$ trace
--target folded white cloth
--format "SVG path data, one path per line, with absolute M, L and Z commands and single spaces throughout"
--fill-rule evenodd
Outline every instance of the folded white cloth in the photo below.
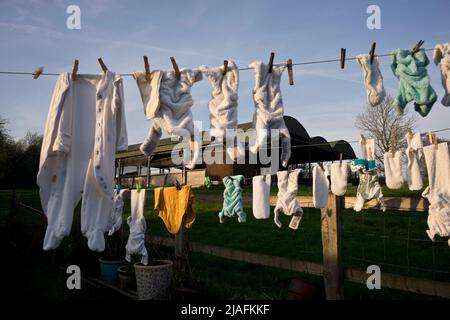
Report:
M 236 138 L 236 131 L 238 127 L 238 100 L 239 72 L 236 63 L 232 60 L 228 60 L 228 71 L 224 76 L 223 71 L 223 66 L 214 68 L 209 68 L 206 66 L 200 66 L 199 68 L 207 77 L 211 84 L 213 89 L 209 103 L 210 121 L 210 134 L 220 143 L 226 142 L 226 148 L 228 156 L 233 160 L 244 152 L 243 147 Z M 234 144 L 229 145 L 229 141 Z
M 429 214 L 427 222 L 429 228 L 426 232 L 432 241 L 436 235 L 443 237 L 450 237 L 450 164 L 448 144 L 446 143 L 439 143 L 437 151 L 434 145 L 430 145 L 423 148 L 426 163 L 429 182 L 429 186 L 423 191 L 422 196 L 428 199 L 429 203 Z M 450 244 L 450 238 L 448 242 Z
M 263 145 L 270 134 L 272 129 L 279 130 L 279 136 L 281 140 L 281 154 L 280 158 L 283 167 L 286 167 L 291 155 L 291 140 L 290 135 L 283 118 L 284 112 L 280 86 L 281 77 L 286 65 L 273 65 L 272 72 L 268 72 L 268 66 L 260 61 L 255 61 L 248 66 L 255 70 L 255 86 L 253 90 L 253 96 L 255 107 L 255 112 L 253 121 L 256 132 L 256 143 L 249 148 L 252 153 L 256 153 Z
M 420 167 L 420 162 L 423 153 L 422 148 L 423 148 L 422 139 L 420 133 L 415 133 L 411 138 L 408 133 L 406 136 L 406 140 L 408 145 L 405 152 L 406 152 L 407 160 L 406 179 L 408 184 L 409 190 L 421 190 L 423 187 L 423 181 L 421 172 Z
M 193 99 L 190 91 L 194 83 L 202 79 L 202 73 L 198 70 L 194 70 L 182 69 L 179 81 L 173 71 L 160 71 L 156 70 L 151 73 L 151 81 L 147 81 L 145 72 L 138 71 L 133 74 L 138 86 L 144 106 L 144 112 L 147 118 L 152 121 L 152 125 L 140 149 L 146 156 L 150 156 L 159 143 L 163 130 L 170 134 L 177 136 L 190 136 L 190 146 L 193 154 L 186 165 L 188 169 L 194 168 L 199 156 L 199 147 L 198 142 L 195 138 L 195 129 L 191 108 L 193 104 Z
M 141 255 L 141 261 L 144 265 L 148 265 L 148 254 L 147 250 L 145 246 L 145 241 L 146 221 L 144 215 L 144 206 L 146 201 L 145 197 L 146 193 L 146 189 L 142 189 L 138 192 L 137 190 L 131 190 L 131 214 L 127 220 L 130 230 L 128 241 L 126 245 L 126 260 L 131 263 L 131 255 L 134 254 Z
M 319 165 L 313 166 L 313 204 L 315 208 L 326 208 L 328 204 L 328 197 L 329 181 L 327 177 L 326 171 L 322 169 Z
M 339 161 L 331 164 L 330 168 L 331 186 L 331 190 L 334 195 L 338 196 L 342 196 L 346 193 L 348 181 L 348 164 L 346 161 L 342 161 L 342 165 Z
M 253 198 L 253 214 L 256 219 L 268 219 L 270 216 L 270 195 L 271 179 L 271 175 L 261 175 L 259 176 L 255 176 L 252 178 Z
M 110 236 L 114 234 L 115 232 L 121 228 L 123 220 L 123 211 L 124 203 L 123 198 L 124 194 L 129 190 L 127 189 L 121 189 L 118 194 L 116 189 L 114 192 L 114 210 L 112 214 L 112 226 L 109 231 L 108 234 Z
M 386 184 L 389 189 L 397 189 L 401 188 L 404 182 L 401 169 L 401 153 L 397 151 L 393 155 L 391 151 L 384 153 L 384 164 Z
M 443 87 L 445 92 L 441 102 L 445 106 L 450 106 L 450 43 L 446 43 L 444 44 L 439 44 L 435 46 L 433 53 L 433 59 L 436 65 L 440 64 L 441 79 Z
M 375 140 L 373 139 L 366 139 L 365 143 L 363 143 L 363 140 L 361 136 L 360 140 L 360 144 L 362 153 L 362 159 L 369 159 L 369 156 L 374 156 L 375 154 Z
M 290 228 L 296 230 L 298 227 L 302 217 L 303 211 L 297 199 L 298 183 L 298 176 L 301 170 L 300 169 L 296 169 L 292 171 L 283 171 L 277 172 L 277 180 L 278 187 L 277 202 L 274 211 L 274 221 L 277 226 L 281 229 L 282 224 L 278 217 L 281 210 L 285 215 L 293 216 L 289 225 Z
M 364 78 L 364 84 L 366 88 L 368 102 L 371 106 L 375 106 L 381 103 L 385 96 L 385 92 L 383 84 L 383 78 L 379 68 L 378 58 L 374 55 L 373 63 L 370 62 L 370 55 L 366 54 L 356 55 L 356 62 L 360 65 L 363 72 Z

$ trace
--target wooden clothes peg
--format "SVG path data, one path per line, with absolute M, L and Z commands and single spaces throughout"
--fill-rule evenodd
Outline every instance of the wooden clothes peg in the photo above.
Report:
M 175 72 L 176 77 L 179 81 L 181 77 L 181 74 L 178 66 L 174 57 L 170 57 L 170 59 L 172 63 L 173 68 Z
M 276 54 L 273 52 L 271 52 L 268 66 L 268 73 L 272 73 L 273 67 L 274 55 Z
M 288 75 L 289 79 L 289 83 L 290 85 L 294 85 L 293 74 L 293 68 L 292 59 L 288 59 L 287 62 Z
M 423 44 L 425 42 L 422 40 L 420 40 L 411 51 L 412 51 L 413 54 L 417 52 Z
M 343 157 L 342 153 L 340 153 L 340 160 L 339 158 L 340 163 L 339 161 L 340 167 L 342 167 L 342 163 Z
M 143 56 L 144 63 L 145 75 L 146 80 L 150 82 L 151 80 L 150 66 L 149 65 L 148 58 L 147 56 Z
M 369 53 L 370 57 L 370 62 L 372 65 L 374 58 L 375 50 L 376 46 L 376 42 L 373 42 L 371 49 Z
M 224 60 L 223 68 L 223 72 L 222 75 L 225 76 L 228 71 L 228 60 Z
M 345 67 L 346 51 L 346 49 L 345 48 L 341 48 L 341 55 L 340 59 L 341 69 L 344 69 Z
M 44 66 L 42 66 L 38 68 L 31 74 L 33 75 L 33 79 L 38 79 L 41 74 L 42 74 L 44 70 Z
M 103 58 L 98 58 L 98 61 L 101 67 L 104 74 L 107 74 L 105 73 L 109 70 L 108 69 L 104 63 L 102 59 Z
M 361 136 L 361 142 L 364 146 L 366 143 L 366 139 L 364 135 L 363 134 L 359 135 Z
M 74 60 L 74 64 L 72 69 L 71 78 L 74 82 L 77 78 L 77 74 L 78 70 L 79 60 L 75 59 L 77 60 Z

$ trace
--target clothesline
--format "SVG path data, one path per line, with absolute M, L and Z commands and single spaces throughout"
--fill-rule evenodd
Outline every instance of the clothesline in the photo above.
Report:
M 340 57 L 339 59 L 316 60 L 310 61 L 292 63 L 293 66 L 307 65 L 316 64 L 328 63 L 341 61 Z M 10 71 L 0 71 L 0 74 L 15 75 L 32 75 L 35 73 L 33 72 Z M 60 73 L 52 73 L 44 72 L 39 75 L 56 76 L 60 75 Z M 376 54 L 373 56 L 382 57 L 387 57 L 392 55 L 392 53 L 388 53 L 386 54 Z M 358 57 L 347 57 L 343 60 L 347 61 L 356 60 Z M 239 71 L 245 71 L 253 69 L 245 66 L 245 68 L 238 68 Z M 428 51 L 432 51 L 436 49 L 432 48 L 424 48 L 421 50 Z M 125 73 L 120 76 L 133 76 L 133 73 Z M 286 63 L 276 63 L 272 64 L 276 66 L 286 65 Z

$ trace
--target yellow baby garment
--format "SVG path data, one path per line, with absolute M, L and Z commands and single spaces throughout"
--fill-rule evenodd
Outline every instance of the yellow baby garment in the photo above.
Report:
M 156 188 L 154 192 L 155 200 L 155 209 L 159 211 L 159 216 L 163 221 L 168 231 L 173 234 L 177 234 L 183 221 L 186 228 L 190 228 L 195 220 L 196 216 L 194 209 L 194 195 L 190 185 L 185 185 L 179 190 L 174 187 L 164 187 Z

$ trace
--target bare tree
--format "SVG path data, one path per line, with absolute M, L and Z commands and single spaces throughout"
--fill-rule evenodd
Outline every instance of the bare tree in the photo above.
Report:
M 406 139 L 405 137 L 409 129 L 414 130 L 416 125 L 417 119 L 415 115 L 408 113 L 408 109 L 405 109 L 403 114 L 398 114 L 393 104 L 394 98 L 388 94 L 380 104 L 373 107 L 368 105 L 363 113 L 358 114 L 355 121 L 355 126 L 363 132 L 366 137 L 375 139 L 376 147 L 375 158 L 383 163 L 383 154 L 391 149 L 391 144 L 395 139 L 397 143 L 396 150 L 404 150 L 407 145 Z

